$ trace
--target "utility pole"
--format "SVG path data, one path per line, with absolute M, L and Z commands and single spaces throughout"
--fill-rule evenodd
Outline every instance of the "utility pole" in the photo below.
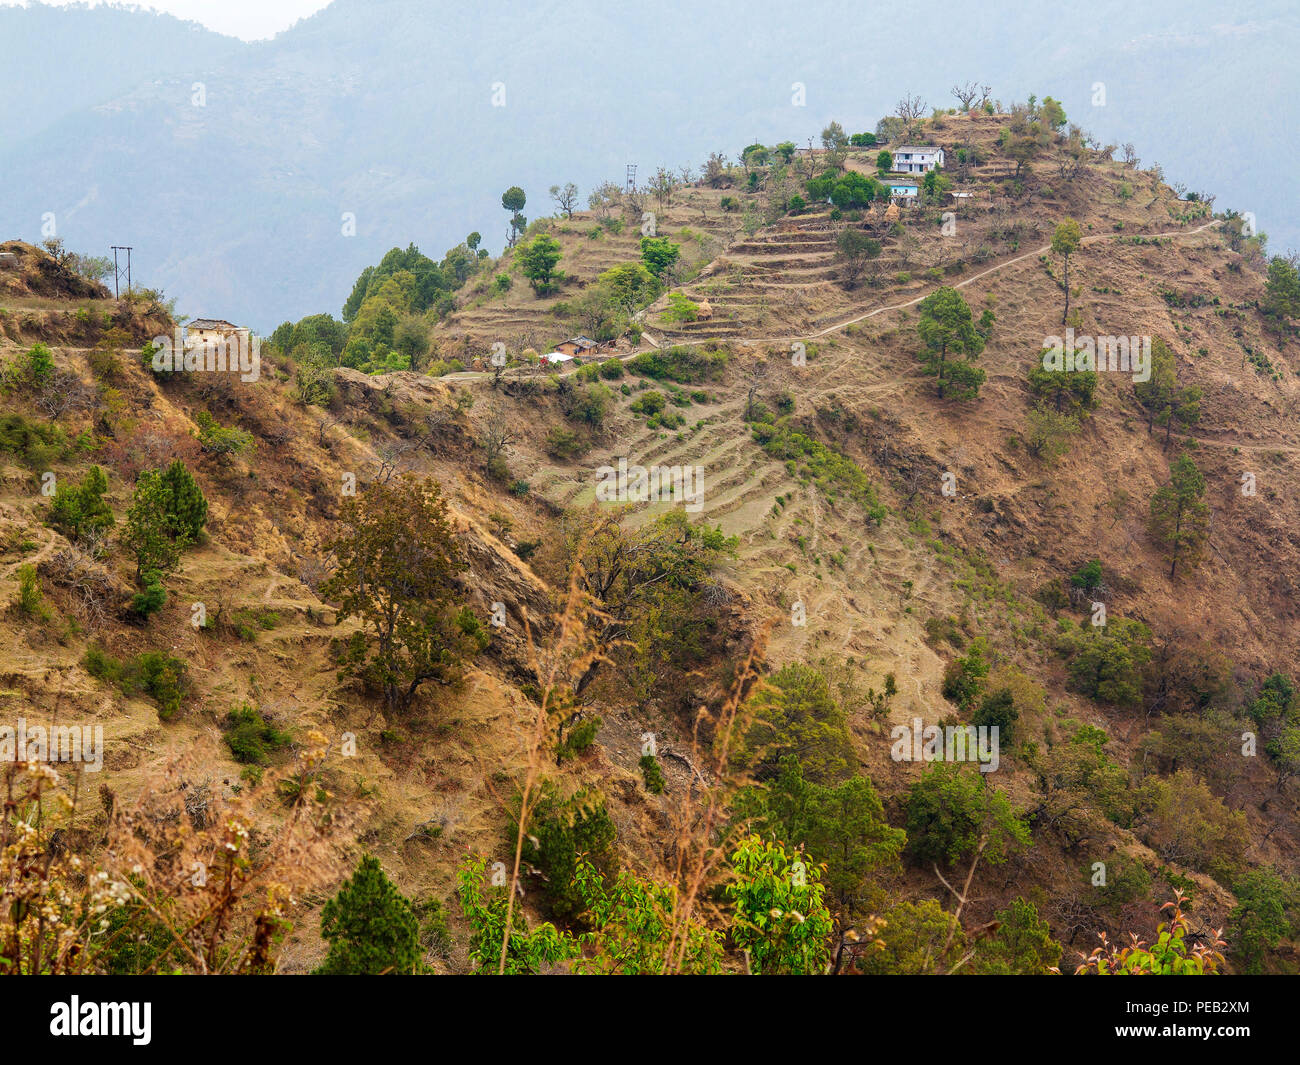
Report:
M 114 253 L 115 287 L 115 299 L 120 298 L 120 269 L 118 263 L 118 251 L 126 251 L 126 269 L 128 297 L 131 293 L 131 252 L 134 246 L 111 246 Z

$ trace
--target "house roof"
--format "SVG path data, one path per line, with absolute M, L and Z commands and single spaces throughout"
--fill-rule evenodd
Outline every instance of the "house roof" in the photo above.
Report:
M 234 329 L 238 328 L 234 324 L 224 320 L 216 319 L 199 318 L 187 323 L 187 328 L 204 329 L 224 328 Z
M 586 348 L 597 347 L 598 343 L 584 336 L 575 336 L 563 342 L 566 343 L 575 344 L 581 347 Z
M 895 149 L 894 154 L 905 152 L 936 153 L 942 150 L 940 146 L 912 146 L 900 145 Z
M 571 355 L 554 351 L 542 355 L 541 360 L 547 362 L 562 362 L 571 361 L 574 357 Z

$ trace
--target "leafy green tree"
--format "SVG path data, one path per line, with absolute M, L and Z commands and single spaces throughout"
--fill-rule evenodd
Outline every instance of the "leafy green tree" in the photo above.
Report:
M 983 351 L 985 341 L 974 327 L 970 308 L 954 288 L 943 286 L 922 300 L 919 306 L 918 334 L 925 348 L 918 354 L 925 374 L 937 377 L 938 396 L 965 400 L 975 398 L 985 379 L 984 371 L 973 366 L 971 361 Z M 949 359 L 950 355 L 964 355 L 964 360 Z
M 1282 877 L 1271 866 L 1248 871 L 1232 885 L 1237 902 L 1228 919 L 1229 935 L 1234 946 L 1233 956 L 1243 972 L 1254 975 L 1268 972 L 1270 956 L 1282 941 L 1294 937 L 1300 929 L 1300 883 L 1294 878 Z
M 1038 113 L 1043 121 L 1050 129 L 1058 129 L 1066 123 L 1066 115 L 1061 104 L 1050 96 L 1046 96 Z
M 1213 940 L 1189 941 L 1190 925 L 1181 907 L 1186 899 L 1179 891 L 1173 901 L 1165 904 L 1161 910 L 1171 910 L 1170 921 L 1158 923 L 1156 939 L 1149 946 L 1135 934 L 1107 942 L 1096 948 L 1075 972 L 1097 975 L 1214 975 L 1225 960 L 1219 950 L 1227 945 L 1215 934 Z M 1130 944 L 1121 948 L 1120 942 Z
M 1035 409 L 1028 413 L 1025 440 L 1027 451 L 1050 466 L 1069 451 L 1071 436 L 1079 431 L 1079 420 L 1075 415 L 1064 414 L 1048 409 Z
M 487 884 L 485 858 L 471 856 L 457 870 L 457 895 L 464 915 L 470 927 L 469 959 L 477 974 L 533 975 L 544 972 L 579 955 L 581 946 L 575 939 L 546 922 L 530 929 L 520 906 L 509 908 L 508 887 Z M 509 932 L 507 937 L 507 912 L 511 914 Z
M 556 267 L 561 257 L 561 246 L 555 238 L 545 234 L 539 234 L 530 242 L 520 247 L 516 253 L 523 275 L 528 278 L 535 293 L 540 296 L 552 290 Z
M 324 906 L 321 915 L 321 935 L 329 944 L 328 956 L 315 973 L 322 975 L 412 975 L 420 965 L 419 923 L 409 901 L 388 878 L 376 857 L 364 856 L 352 876 Z
M 1300 318 L 1300 272 L 1297 268 L 1297 261 L 1294 256 L 1287 258 L 1276 256 L 1269 261 L 1266 282 L 1266 294 L 1262 307 L 1263 313 L 1274 321 L 1279 328 L 1284 327 L 1290 319 Z
M 829 197 L 833 205 L 844 211 L 868 206 L 873 200 L 887 198 L 887 190 L 878 182 L 855 171 L 849 171 L 835 179 L 830 189 Z
M 1171 562 L 1169 577 L 1174 578 L 1180 560 L 1186 567 L 1194 567 L 1200 559 L 1208 539 L 1209 508 L 1205 500 L 1205 479 L 1191 457 L 1184 452 L 1171 466 L 1169 483 L 1158 488 L 1150 503 L 1150 521 L 1153 535 L 1166 549 Z
M 115 519 L 110 505 L 104 497 L 108 487 L 107 474 L 97 465 L 91 466 L 78 485 L 69 485 L 65 482 L 58 484 L 50 509 L 49 516 L 50 524 L 74 539 L 110 528 L 114 525 Z
M 1070 256 L 1076 252 L 1080 246 L 1082 237 L 1081 230 L 1078 222 L 1071 218 L 1067 218 L 1056 227 L 1051 240 L 1051 250 L 1062 257 L 1064 266 L 1063 284 L 1065 299 L 1062 321 L 1063 325 L 1068 317 L 1070 296 L 1069 273 Z
M 828 164 L 837 168 L 842 166 L 846 157 L 849 138 L 840 123 L 832 121 L 823 130 L 821 134 L 821 143 L 826 154 L 825 158 Z
M 643 237 L 640 242 L 642 263 L 655 278 L 662 278 L 674 265 L 680 257 L 680 246 L 671 242 L 665 237 Z
M 1259 727 L 1265 727 L 1272 722 L 1289 716 L 1296 706 L 1296 690 L 1290 675 L 1275 672 L 1262 683 L 1256 696 L 1246 711 Z
M 616 515 L 606 514 L 574 522 L 566 539 L 566 554 L 574 559 L 582 549 L 580 580 L 584 590 L 600 608 L 595 637 L 606 653 L 593 659 L 576 683 L 575 695 L 581 696 L 607 662 L 615 663 L 620 677 L 642 695 L 653 685 L 672 690 L 680 673 L 697 668 L 711 624 L 700 609 L 702 596 L 716 568 L 735 553 L 737 541 L 717 528 L 691 522 L 682 510 L 673 510 L 633 532 L 624 528 Z
M 743 743 L 745 755 L 754 760 L 756 776 L 761 780 L 775 776 L 783 759 L 787 754 L 796 758 L 808 780 L 818 783 L 829 783 L 843 779 L 850 773 L 855 760 L 848 730 L 847 716 L 834 700 L 825 675 L 813 667 L 800 663 L 791 663 L 772 675 L 751 697 L 753 721 Z
M 881 243 L 860 229 L 845 229 L 836 238 L 836 259 L 841 265 L 841 273 L 847 288 L 854 288 L 870 262 L 880 256 L 881 250 Z
M 893 157 L 890 151 L 883 149 L 877 154 L 876 164 L 878 172 L 883 175 L 893 170 Z
M 905 828 L 910 852 L 918 861 L 951 864 L 968 855 L 983 857 L 993 865 L 1004 861 L 1010 850 L 1029 844 L 1029 832 L 1020 814 L 1014 809 L 1004 793 L 988 784 L 984 775 L 970 765 L 935 763 L 928 772 L 912 785 L 908 798 Z
M 1168 777 L 1148 776 L 1135 791 L 1137 816 L 1133 824 L 1134 832 L 1166 863 L 1175 863 L 1222 878 L 1236 876 L 1240 871 L 1251 837 L 1244 811 L 1230 809 L 1192 769 L 1181 768 Z
M 734 906 L 731 937 L 737 948 L 746 954 L 750 971 L 758 975 L 821 975 L 830 959 L 833 920 L 823 901 L 824 887 L 820 881 L 821 869 L 797 853 L 788 854 L 784 846 L 752 836 L 740 842 L 731 859 L 734 878 L 725 889 Z
M 738 814 L 750 818 L 758 833 L 778 841 L 801 846 L 813 860 L 825 864 L 824 884 L 841 909 L 858 910 L 874 873 L 895 867 L 906 841 L 903 831 L 889 827 L 881 801 L 868 778 L 853 776 L 837 785 L 826 785 L 805 779 L 804 769 L 795 754 L 782 756 L 776 776 L 764 787 L 747 788 L 738 803 Z
M 341 673 L 358 677 L 383 694 L 390 711 L 408 707 L 424 682 L 453 683 L 461 676 L 465 659 L 475 650 L 475 642 L 459 623 L 452 602 L 456 575 L 466 568 L 438 484 L 408 475 L 386 483 L 372 482 L 361 495 L 345 498 L 339 517 L 344 531 L 327 546 L 337 561 L 337 569 L 322 587 L 322 594 L 339 602 L 339 619 L 358 617 L 362 628 L 345 648 Z
M 926 173 L 922 181 L 922 188 L 927 202 L 932 204 L 941 202 L 951 185 L 949 179 L 937 169 L 932 169 Z
M 945 971 L 965 951 L 966 939 L 964 932 L 951 914 L 932 898 L 914 902 L 901 902 L 885 910 L 883 925 L 876 938 L 877 945 L 856 960 L 854 971 L 866 975 L 929 975 L 937 971 Z
M 984 657 L 986 646 L 982 638 L 976 640 L 966 656 L 955 659 L 945 670 L 942 688 L 943 695 L 964 710 L 968 710 L 979 695 L 983 685 L 984 678 L 988 675 L 989 667 Z
M 1048 924 L 1040 918 L 1036 907 L 1019 896 L 1006 908 L 996 913 L 994 918 L 999 924 L 996 934 L 982 942 L 976 952 L 971 971 L 981 975 L 1042 975 L 1058 965 L 1062 954 L 1062 946 L 1052 938 Z
M 628 317 L 654 300 L 660 291 L 660 283 L 643 262 L 631 262 L 612 267 L 597 276 L 596 288 L 607 294 L 608 299 Z
M 696 919 L 682 921 L 680 896 L 676 888 L 621 870 L 612 878 L 602 876 L 592 864 L 584 859 L 578 862 L 573 878 L 583 901 L 583 921 L 592 929 L 578 938 L 590 952 L 574 966 L 579 973 L 610 975 L 662 975 L 673 973 L 692 975 L 712 975 L 721 972 L 722 934 Z
M 1143 689 L 1143 672 L 1151 658 L 1151 631 L 1135 619 L 1111 618 L 1105 626 L 1086 625 L 1067 637 L 1067 652 L 1070 656 L 1067 666 L 1072 688 L 1100 702 L 1125 707 L 1140 705 Z

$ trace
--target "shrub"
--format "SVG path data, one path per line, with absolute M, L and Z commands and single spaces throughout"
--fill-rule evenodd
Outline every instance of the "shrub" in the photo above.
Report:
M 580 455 L 587 450 L 588 444 L 586 438 L 574 430 L 564 426 L 555 426 L 547 432 L 546 441 L 546 452 L 555 458 L 566 459 Z
M 686 345 L 676 345 L 667 349 L 644 352 L 628 361 L 628 368 L 634 373 L 657 380 L 668 380 L 683 384 L 720 379 L 728 362 L 727 352 L 722 349 L 703 349 Z
M 189 689 L 185 675 L 186 669 L 184 662 L 162 651 L 148 651 L 138 655 L 128 676 L 136 687 L 152 698 L 159 705 L 159 717 L 164 721 L 169 721 L 180 711 L 182 699 Z
M 666 781 L 658 760 L 654 754 L 645 754 L 640 758 L 639 765 L 642 772 L 643 780 L 646 790 L 654 794 L 661 794 L 665 791 Z
M 966 657 L 955 659 L 945 670 L 942 690 L 944 697 L 952 701 L 964 710 L 969 709 L 979 695 L 984 679 L 987 675 L 989 667 L 983 656 L 984 646 L 982 640 L 977 640 Z
M 60 427 L 51 423 L 30 422 L 19 413 L 0 415 L 0 451 L 10 452 L 31 469 L 48 470 L 52 464 L 69 451 L 66 436 Z
M 161 575 L 154 569 L 144 574 L 142 578 L 143 591 L 137 593 L 132 597 L 131 608 L 132 612 L 146 618 L 160 611 L 167 602 L 167 593 L 162 583 Z
M 199 427 L 198 438 L 202 449 L 206 452 L 218 455 L 238 454 L 253 448 L 255 443 L 252 433 L 232 427 L 222 427 L 207 411 L 199 411 L 195 417 L 196 423 Z
M 762 975 L 821 974 L 829 960 L 833 921 L 824 901 L 819 866 L 803 862 L 801 854 L 787 854 L 783 845 L 752 836 L 742 841 L 732 856 L 733 880 L 725 889 L 734 904 L 731 935 L 737 947 L 746 952 L 752 972 Z
M 44 604 L 44 599 L 35 565 L 28 562 L 18 568 L 19 590 L 14 605 L 20 616 L 28 619 L 42 621 L 47 620 L 50 615 Z
M 276 728 L 268 717 L 246 703 L 229 712 L 224 723 L 223 738 L 235 760 L 243 764 L 266 766 L 271 763 L 271 754 L 287 745 L 291 739 L 288 734 Z
M 658 414 L 663 411 L 666 405 L 666 397 L 660 392 L 652 390 L 644 394 L 631 404 L 630 409 L 635 412 L 650 415 Z

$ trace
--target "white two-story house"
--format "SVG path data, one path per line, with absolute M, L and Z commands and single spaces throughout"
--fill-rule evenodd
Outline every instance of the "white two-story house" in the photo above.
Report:
M 937 147 L 899 146 L 893 153 L 892 171 L 902 173 L 924 173 L 944 166 L 944 153 L 942 148 Z

